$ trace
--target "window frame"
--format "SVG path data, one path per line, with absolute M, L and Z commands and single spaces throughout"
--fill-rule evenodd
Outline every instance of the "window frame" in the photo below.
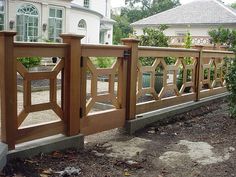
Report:
M 6 19 L 6 15 L 5 17 L 6 11 L 6 1 L 5 0 L 1 0 L 0 1 L 1 2 L 2 1 L 3 7 L 3 12 L 0 8 L 0 15 L 3 15 L 3 23 L 1 24 L 0 22 L 0 26 L 1 26 L 2 26 L 2 30 L 1 27 L 0 27 L 0 31 L 1 31 L 5 29 L 5 27 L 6 23 L 5 25 Z
M 84 7 L 86 8 L 90 8 L 90 0 L 84 0 Z
M 63 33 L 64 27 L 64 9 L 60 7 L 54 6 L 50 6 L 49 8 L 48 25 L 48 39 L 53 42 L 62 42 L 62 40 L 59 35 L 62 33 Z M 50 12 L 53 8 L 55 11 L 54 16 L 51 16 Z M 59 11 L 61 11 L 61 17 L 57 17 L 58 10 Z M 57 27 L 58 22 L 60 22 L 61 27 Z M 52 34 L 53 32 L 53 35 L 49 34 L 51 33 L 51 26 L 53 31 Z M 53 23 L 53 25 L 50 24 Z M 60 31 L 59 34 L 58 31 L 59 31 Z M 54 22 L 49 22 L 52 21 Z M 57 32 L 58 34 L 57 36 Z
M 18 41 L 33 42 L 37 42 L 39 37 L 39 29 L 40 15 L 38 10 L 37 7 L 32 4 L 28 3 L 24 3 L 17 9 L 16 18 L 16 29 L 18 33 L 17 32 L 16 40 Z M 28 11 L 29 7 L 33 10 L 32 11 Z
M 78 26 L 79 30 L 87 30 L 87 23 L 84 19 L 80 19 L 78 23 Z M 84 25 L 81 27 L 80 24 Z

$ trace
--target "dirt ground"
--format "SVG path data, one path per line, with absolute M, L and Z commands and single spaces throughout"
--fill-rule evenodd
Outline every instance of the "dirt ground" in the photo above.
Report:
M 202 107 L 187 113 L 171 117 L 167 120 L 154 124 L 142 130 L 131 136 L 125 134 L 120 130 L 114 130 L 87 137 L 84 150 L 77 151 L 72 149 L 62 152 L 54 152 L 50 154 L 41 154 L 35 157 L 28 159 L 17 159 L 10 161 L 2 172 L 2 176 L 21 176 L 32 177 L 63 176 L 100 177 L 120 177 L 124 176 L 139 177 L 232 177 L 236 176 L 236 120 L 229 117 L 227 102 L 221 100 L 216 103 Z

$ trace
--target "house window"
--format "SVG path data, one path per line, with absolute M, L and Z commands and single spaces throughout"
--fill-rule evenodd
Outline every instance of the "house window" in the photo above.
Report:
M 84 7 L 89 8 L 90 7 L 90 3 L 89 0 L 84 0 Z
M 38 39 L 38 30 L 39 16 L 38 11 L 36 7 L 30 4 L 24 4 L 17 12 L 17 20 L 16 18 L 17 23 L 16 26 L 17 30 L 17 34 L 16 39 L 17 41 L 36 42 Z
M 49 40 L 53 42 L 61 42 L 61 39 L 59 35 L 62 33 L 63 21 L 63 11 L 62 9 L 54 8 L 50 8 L 49 13 L 49 33 L 48 31 Z
M 100 44 L 105 44 L 105 32 L 104 31 L 100 31 L 100 36 L 99 40 Z
M 86 30 L 86 25 L 87 27 L 86 22 L 86 21 L 82 19 L 83 20 L 80 20 L 78 25 L 79 29 L 83 29 Z
M 177 31 L 176 34 L 177 38 L 176 36 L 176 42 L 179 43 L 184 43 L 184 39 L 187 34 L 187 31 Z
M 186 36 L 187 34 L 187 32 L 185 31 L 180 31 L 176 32 L 176 35 L 179 36 Z
M 5 6 L 4 3 L 5 5 L 5 0 L 0 0 L 0 31 L 3 30 L 4 30 L 5 19 L 4 14 L 5 10 Z

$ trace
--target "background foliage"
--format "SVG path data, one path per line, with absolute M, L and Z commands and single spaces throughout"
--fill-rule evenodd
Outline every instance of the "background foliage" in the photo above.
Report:
M 121 13 L 120 15 L 112 14 L 112 19 L 116 20 L 118 22 L 114 25 L 114 29 L 113 40 L 114 44 L 119 44 L 121 43 L 120 39 L 123 38 L 129 37 L 129 35 L 133 33 L 133 28 L 129 25 L 134 22 L 147 17 L 164 11 L 175 7 L 179 5 L 181 5 L 180 4 L 179 0 L 126 0 L 126 2 L 127 6 L 121 9 Z
M 27 69 L 37 66 L 40 64 L 42 58 L 40 57 L 24 57 L 16 59 L 21 62 Z
M 227 88 L 231 93 L 229 97 L 229 101 L 230 101 L 229 105 L 231 114 L 231 116 L 236 118 L 236 58 L 230 65 L 228 74 L 226 76 Z

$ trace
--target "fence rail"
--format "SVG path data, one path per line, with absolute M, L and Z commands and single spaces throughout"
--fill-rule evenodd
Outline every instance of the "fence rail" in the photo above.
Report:
M 134 39 L 123 39 L 123 45 L 118 46 L 106 45 L 95 45 L 81 44 L 82 36 L 70 35 L 62 35 L 64 43 L 60 44 L 30 43 L 22 43 L 14 42 L 14 32 L 0 32 L 0 77 L 1 125 L 1 141 L 6 142 L 12 150 L 16 144 L 61 133 L 70 136 L 76 135 L 80 133 L 87 135 L 107 130 L 124 126 L 127 120 L 136 119 L 137 115 L 151 111 L 191 101 L 197 101 L 203 98 L 225 92 L 227 92 L 225 84 L 224 76 L 227 72 L 230 60 L 225 60 L 225 58 L 234 58 L 234 54 L 228 51 L 204 50 L 200 47 L 196 49 L 166 48 L 150 47 L 138 46 L 138 40 Z M 30 72 L 16 59 L 22 57 L 59 57 L 60 59 L 54 68 L 48 71 L 38 72 Z M 36 104 L 32 103 L 31 83 L 36 80 L 49 80 L 49 102 Z M 22 124 L 27 118 L 30 113 L 51 110 L 59 118 L 56 120 L 28 126 L 22 126 Z M 18 113 L 17 72 L 23 79 L 23 109 Z M 58 103 L 57 92 L 57 78 L 60 73 L 61 78 L 60 82 L 61 86 L 61 104 Z M 112 61 L 110 66 L 104 67 L 99 67 L 95 62 L 99 60 L 103 61 L 107 60 Z M 103 109 L 97 111 L 97 107 L 106 107 Z M 107 81 L 101 83 L 101 78 Z
M 192 43 L 195 45 L 208 45 L 212 44 L 211 38 L 207 36 L 191 36 L 192 40 Z M 185 36 L 170 36 L 170 41 L 169 39 L 170 44 L 184 44 L 185 38 Z

